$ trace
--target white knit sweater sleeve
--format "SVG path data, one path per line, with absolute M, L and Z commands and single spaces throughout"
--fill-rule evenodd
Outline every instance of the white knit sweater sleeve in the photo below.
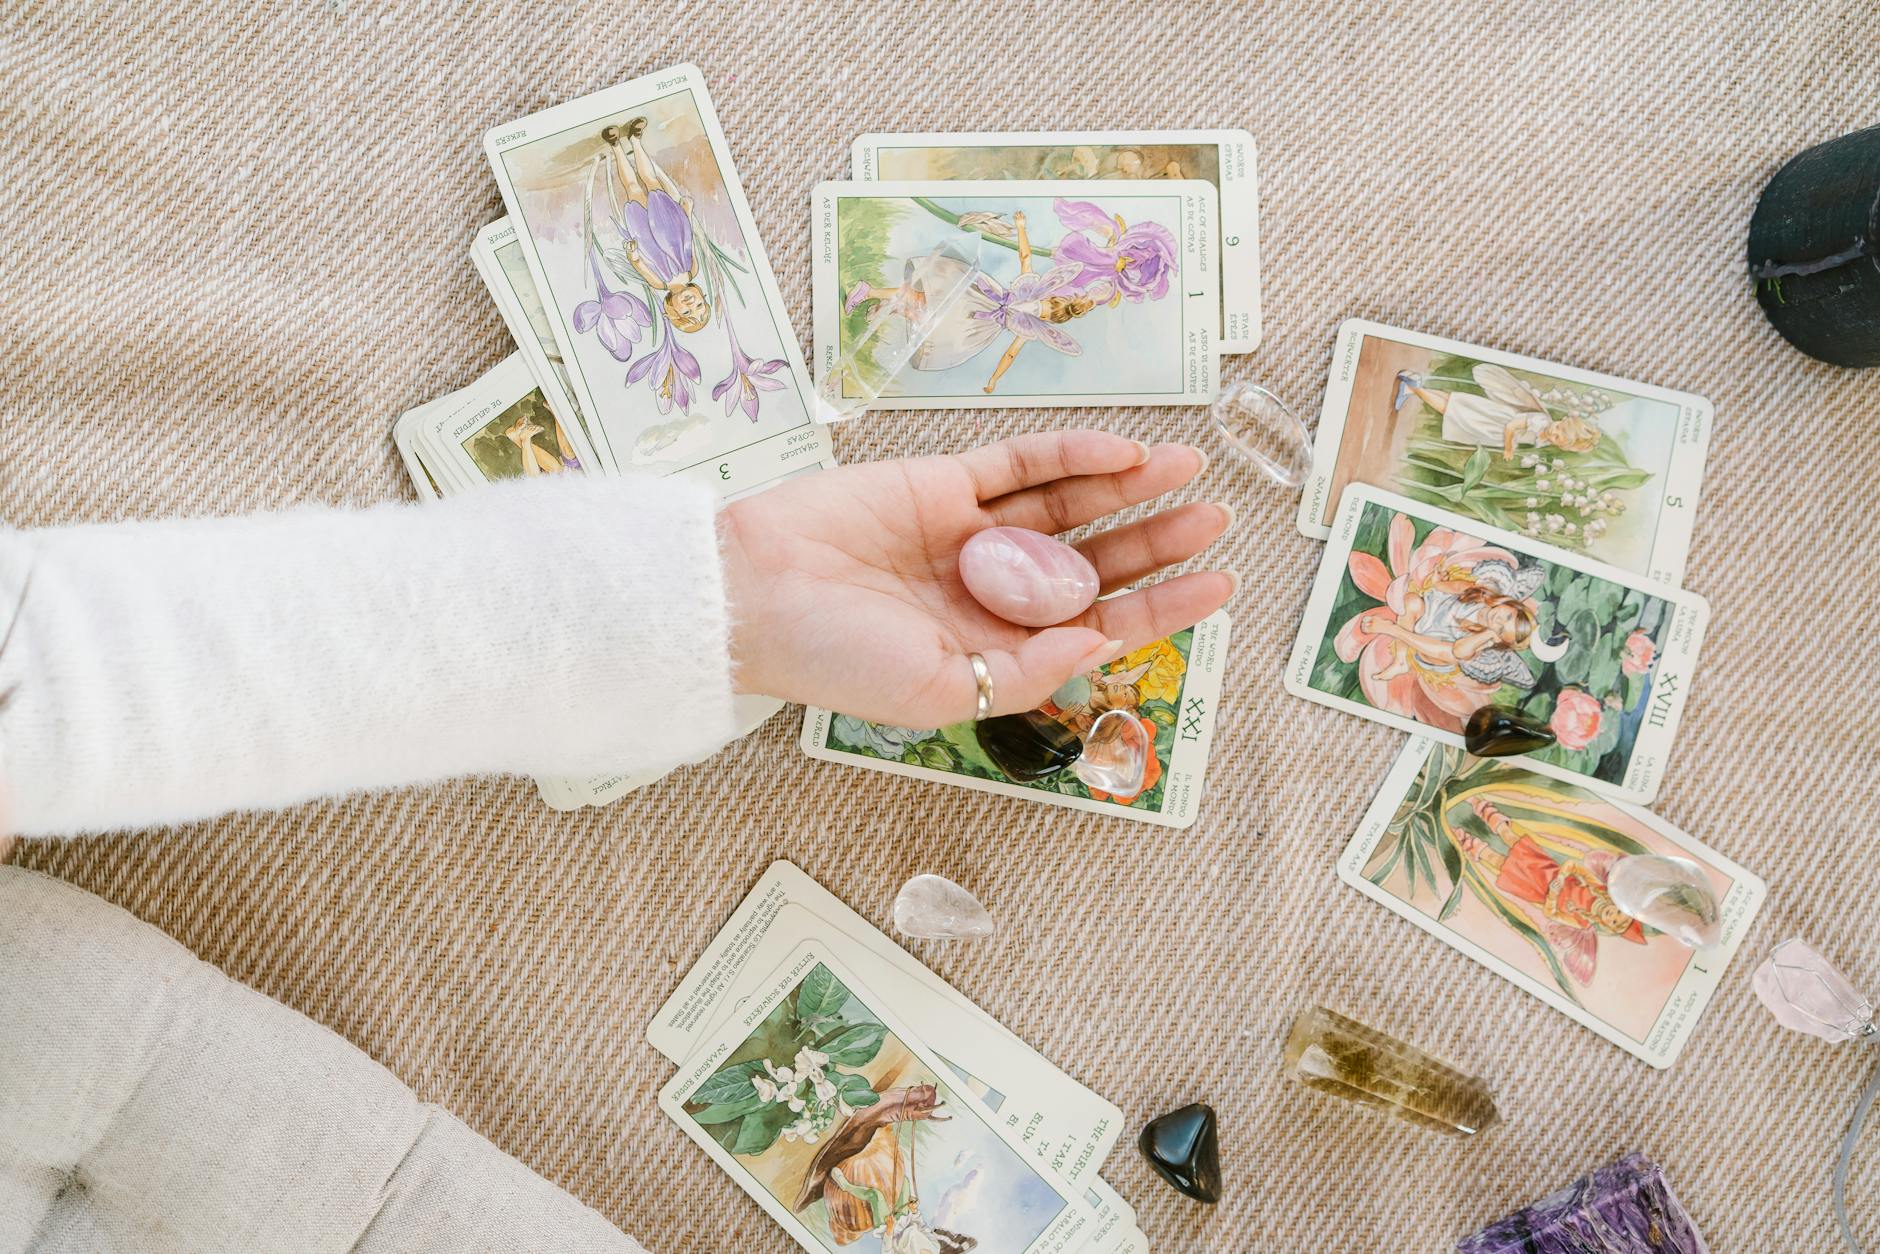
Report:
M 0 535 L 0 809 L 16 834 L 54 835 L 186 821 L 236 809 L 279 806 L 329 794 L 470 774 L 580 775 L 661 765 L 705 754 L 734 736 L 727 613 L 710 491 L 687 482 L 637 479 L 521 481 L 422 507 L 394 504 L 358 511 L 307 508 L 250 517 L 81 526 Z

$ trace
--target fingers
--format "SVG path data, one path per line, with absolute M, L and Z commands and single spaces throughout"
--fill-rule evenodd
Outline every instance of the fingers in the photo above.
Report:
M 1164 444 L 1152 449 L 1146 461 L 1114 473 L 1084 474 L 1015 492 L 984 504 L 1000 525 L 1020 527 L 1051 534 L 1072 530 L 1107 515 L 1154 498 L 1187 484 L 1205 468 L 1208 459 L 1197 449 L 1181 444 Z
M 1207 571 L 1181 575 L 1123 596 L 1097 602 L 1078 620 L 1081 625 L 1093 628 L 1107 640 L 1121 641 L 1121 651 L 1131 650 L 1188 627 L 1220 609 L 1238 588 L 1239 576 L 1227 571 Z
M 1085 626 L 1064 626 L 1040 630 L 1011 650 L 990 650 L 983 653 L 993 684 L 992 715 L 1014 714 L 1037 708 L 1070 677 L 1106 661 L 1121 649 L 1122 645 Z M 977 689 L 971 678 L 970 666 L 962 658 L 961 665 L 969 690 L 962 718 L 972 718 L 976 712 Z
M 1196 502 L 1170 510 L 1137 522 L 1099 533 L 1074 546 L 1095 566 L 1101 581 L 1102 595 L 1133 583 L 1164 568 L 1189 560 L 1219 538 L 1231 525 L 1234 513 L 1226 505 Z
M 1085 428 L 1027 435 L 1001 441 L 958 455 L 972 479 L 978 499 L 984 501 L 1064 477 L 1113 474 L 1144 463 L 1149 453 L 1146 445 L 1109 433 Z

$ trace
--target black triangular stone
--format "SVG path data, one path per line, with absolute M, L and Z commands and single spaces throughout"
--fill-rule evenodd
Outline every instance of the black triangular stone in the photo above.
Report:
M 1470 714 L 1464 729 L 1465 747 L 1469 753 L 1479 757 L 1494 757 L 1516 755 L 1542 749 L 1556 742 L 1556 736 L 1548 725 L 1507 706 L 1489 705 L 1478 708 Z
M 1030 782 L 1046 778 L 1069 766 L 1081 754 L 1082 742 L 1074 731 L 1058 720 L 1038 711 L 989 718 L 975 724 L 976 739 L 989 758 L 1012 780 Z
M 1164 1115 L 1146 1124 L 1138 1138 L 1138 1147 L 1155 1171 L 1180 1192 L 1207 1204 L 1219 1202 L 1221 1188 L 1216 1113 L 1205 1103 L 1195 1103 Z

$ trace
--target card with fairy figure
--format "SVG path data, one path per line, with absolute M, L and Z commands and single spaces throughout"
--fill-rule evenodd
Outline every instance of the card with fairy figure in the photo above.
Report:
M 694 473 L 728 497 L 832 461 L 823 439 L 809 377 L 702 76 L 694 66 L 680 64 L 491 130 L 483 143 L 536 291 L 547 312 L 579 411 L 588 420 L 610 466 L 664 473 Z
M 861 134 L 853 143 L 852 172 L 858 180 L 1099 180 L 1122 181 L 1200 179 L 1216 185 L 1220 199 L 1218 238 L 1221 278 L 1221 350 L 1227 353 L 1252 352 L 1258 345 L 1261 330 L 1256 151 L 1252 136 L 1243 129 L 1136 130 Z
M 1302 494 L 1298 523 L 1303 534 L 1324 539 L 1346 484 L 1365 483 L 1672 585 L 1682 581 L 1712 424 L 1712 406 L 1701 397 L 1362 320 L 1348 320 L 1340 328 L 1315 442 L 1314 464 Z
M 1210 403 L 1217 389 L 1219 344 L 1218 193 L 1203 180 L 1159 182 L 935 181 L 819 184 L 815 191 L 814 358 L 825 393 L 889 408 L 974 408 L 1055 405 L 1185 405 Z
M 1557 741 L 1519 759 L 1538 773 L 1647 805 L 1658 792 L 1690 686 L 1709 611 L 1703 598 L 1361 483 L 1347 487 L 1285 674 L 1286 689 L 1309 700 L 1459 746 L 1467 716 L 1483 706 L 1510 706 L 1549 726 Z
M 1602 797 L 1585 787 L 1539 774 L 1520 761 L 1474 757 L 1421 735 L 1408 740 L 1337 865 L 1343 881 L 1605 1038 L 1657 1068 L 1671 1065 L 1692 1033 L 1762 903 L 1766 889 L 1759 878 L 1648 811 Z M 1693 863 L 1714 894 L 1721 939 L 1698 951 L 1624 913 L 1607 886 L 1619 859 L 1644 854 Z
M 919 729 L 872 723 L 812 706 L 806 712 L 801 746 L 809 756 L 967 788 L 1179 828 L 1191 826 L 1197 817 L 1221 690 L 1230 622 L 1220 611 L 1192 627 L 1151 643 L 1065 683 L 1039 711 L 1083 738 L 1097 719 L 1112 711 L 1125 711 L 1140 720 L 1153 748 L 1141 790 L 1124 797 L 1095 790 L 1069 769 L 1033 781 L 1016 781 L 997 765 L 980 740 L 983 726 L 970 721 L 936 729 Z
M 892 1009 L 857 981 L 822 944 L 810 941 L 791 954 L 749 1007 L 728 1022 L 661 1092 L 660 1107 L 805 1249 L 820 1254 L 845 1250 L 881 1254 L 1063 1254 L 1086 1247 L 1098 1221 L 1082 1193 L 1046 1170 L 1024 1146 L 1021 1132 L 994 1119 L 945 1062 L 903 1026 Z

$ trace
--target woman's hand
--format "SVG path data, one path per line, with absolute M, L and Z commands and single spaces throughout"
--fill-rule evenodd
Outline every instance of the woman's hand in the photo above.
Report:
M 733 619 L 732 648 L 736 687 L 886 723 L 925 728 L 973 718 L 978 694 L 967 653 L 982 653 L 992 675 L 997 715 L 1033 709 L 1072 676 L 1200 620 L 1225 604 L 1239 580 L 1225 571 L 1192 572 L 1095 605 L 1067 624 L 1035 630 L 1008 623 L 978 605 L 958 576 L 958 555 L 968 536 L 1000 524 L 1051 533 L 1066 532 L 1188 484 L 1207 463 L 1198 449 L 1174 444 L 1153 448 L 1097 430 L 1073 430 L 1019 437 L 958 455 L 856 464 L 794 479 L 728 506 L 721 515 L 725 575 Z M 1217 539 L 1233 521 L 1226 506 L 1196 502 L 1096 534 L 1076 545 L 1097 569 L 1105 595 L 1186 560 Z

